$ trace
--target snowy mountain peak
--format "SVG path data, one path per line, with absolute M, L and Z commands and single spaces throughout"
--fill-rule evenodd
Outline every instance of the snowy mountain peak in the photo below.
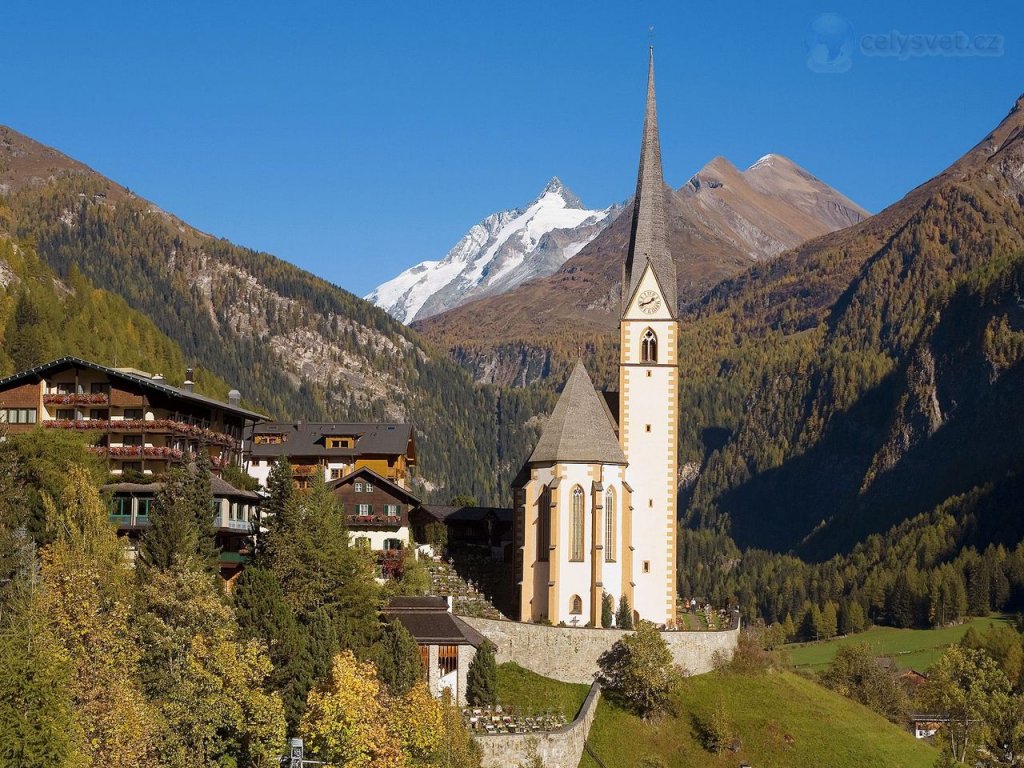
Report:
M 556 176 L 551 179 L 538 196 L 528 206 L 493 213 L 471 228 L 441 260 L 421 262 L 377 287 L 366 299 L 382 307 L 398 320 L 407 323 L 436 314 L 476 298 L 506 291 L 532 278 L 550 274 L 577 253 L 609 224 L 619 209 L 615 206 L 602 210 L 588 210 L 574 193 Z
M 584 209 L 584 206 L 580 198 L 567 187 L 563 183 L 556 175 L 547 184 L 538 198 L 538 200 L 549 194 L 558 196 L 563 199 L 567 208 Z

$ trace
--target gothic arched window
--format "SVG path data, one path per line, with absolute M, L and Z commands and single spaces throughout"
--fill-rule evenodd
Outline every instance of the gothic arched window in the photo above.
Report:
M 579 486 L 575 486 L 572 492 L 571 542 L 570 561 L 582 561 L 584 557 L 584 490 Z
M 614 562 L 616 558 L 616 510 L 615 493 L 613 488 L 609 487 L 605 492 L 604 509 L 605 522 L 604 541 L 604 558 L 606 562 Z
M 550 548 L 551 494 L 550 489 L 545 489 L 542 494 L 538 502 L 537 541 L 537 561 L 549 561 Z
M 658 359 L 658 343 L 657 338 L 652 329 L 648 328 L 644 333 L 641 339 L 641 360 L 645 363 L 657 363 Z
M 578 595 L 573 595 L 570 601 L 570 614 L 577 615 L 582 614 L 582 598 Z

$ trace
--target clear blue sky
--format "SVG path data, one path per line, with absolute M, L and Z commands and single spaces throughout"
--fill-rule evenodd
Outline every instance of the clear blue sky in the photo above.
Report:
M 665 178 L 675 187 L 719 153 L 743 168 L 768 151 L 786 155 L 874 212 L 945 167 L 993 128 L 1024 89 L 1024 6 L 1018 0 L 887 2 L 793 3 L 681 2 L 538 3 L 318 2 L 51 2 L 7 0 L 0 11 L 0 121 L 70 154 L 207 232 L 281 256 L 360 294 L 419 260 L 440 257 L 474 223 L 494 210 L 526 203 L 556 174 L 593 208 L 625 199 L 632 193 L 641 127 L 648 25 L 654 25 Z M 1002 35 L 1002 55 L 867 56 L 862 41 L 895 31 L 906 34 Z M 806 44 L 813 21 L 828 11 L 850 24 L 836 34 L 849 45 L 825 56 L 827 74 L 811 70 Z

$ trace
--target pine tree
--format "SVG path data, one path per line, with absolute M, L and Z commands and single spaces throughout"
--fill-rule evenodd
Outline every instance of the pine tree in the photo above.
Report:
M 467 701 L 471 704 L 480 706 L 487 705 L 494 705 L 497 701 L 497 668 L 494 645 L 489 641 L 485 640 L 478 649 L 469 667 L 467 678 Z
M 623 595 L 620 599 L 615 622 L 617 628 L 624 629 L 633 629 L 633 617 L 631 607 L 627 596 Z
M 274 464 L 269 473 L 267 483 L 267 495 L 260 507 L 260 526 L 272 532 L 277 527 L 288 527 L 287 512 L 292 509 L 291 504 L 294 494 L 294 484 L 290 462 L 286 456 L 281 456 Z M 263 554 L 265 547 L 264 534 L 257 535 L 257 555 Z
M 150 513 L 150 523 L 142 540 L 140 559 L 144 567 L 166 570 L 176 565 L 187 566 L 198 564 L 210 574 L 217 573 L 217 554 L 212 523 L 212 496 L 209 459 L 205 449 L 201 449 L 199 458 L 194 465 L 174 469 L 168 474 L 160 491 L 156 494 Z
M 377 669 L 380 680 L 395 697 L 405 695 L 417 683 L 423 679 L 424 673 L 419 646 L 405 627 L 398 620 L 394 620 L 385 627 L 380 639 L 373 649 L 372 657 Z
M 601 608 L 601 626 L 604 628 L 609 628 L 613 626 L 614 620 L 614 598 L 605 590 L 602 595 Z
M 273 573 L 259 567 L 248 567 L 239 578 L 232 595 L 241 639 L 259 639 L 266 644 L 273 669 L 268 678 L 268 686 L 281 695 L 286 720 L 292 728 L 302 716 L 308 691 L 315 681 L 306 647 L 307 641 L 305 634 L 285 600 L 279 584 Z

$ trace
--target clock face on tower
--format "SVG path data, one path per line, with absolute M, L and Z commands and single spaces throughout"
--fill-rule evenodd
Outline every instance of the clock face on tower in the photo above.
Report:
M 646 314 L 652 314 L 657 311 L 661 306 L 661 300 L 657 292 L 653 290 L 645 290 L 638 296 L 638 306 L 640 310 Z

